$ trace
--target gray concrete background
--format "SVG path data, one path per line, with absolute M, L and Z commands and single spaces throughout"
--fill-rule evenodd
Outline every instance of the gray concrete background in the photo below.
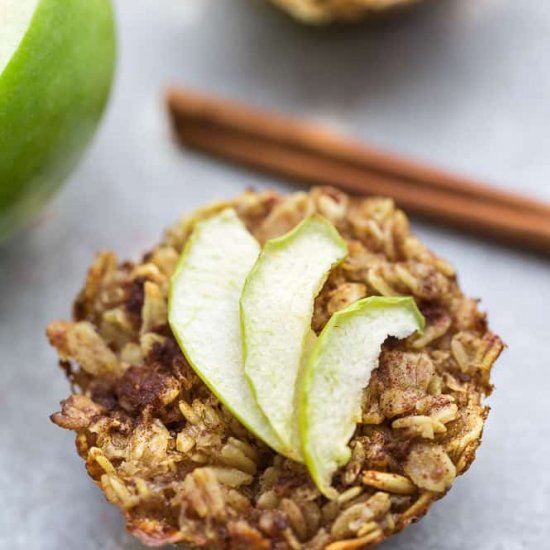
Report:
M 33 225 L 0 248 L 0 549 L 138 550 L 141 546 L 126 535 L 118 512 L 106 503 L 86 476 L 82 462 L 74 455 L 73 436 L 52 426 L 47 417 L 69 390 L 42 333 L 48 321 L 69 316 L 69 305 L 96 250 L 109 247 L 125 258 L 135 258 L 154 243 L 164 227 L 205 201 L 231 196 L 247 186 L 285 188 L 276 182 L 178 150 L 170 141 L 161 96 L 166 84 L 179 82 L 324 122 L 370 142 L 520 191 L 550 200 L 550 69 L 550 3 L 540 0 L 438 0 L 388 24 L 322 31 L 302 28 L 265 5 L 264 0 L 118 0 L 120 57 L 116 87 L 105 122 L 86 158 L 65 189 Z M 470 295 L 481 297 L 493 327 L 510 344 L 495 370 L 496 391 L 490 402 L 493 409 L 476 463 L 424 520 L 383 546 L 385 550 L 513 550 L 546 548 L 550 539 L 550 397 L 550 376 L 548 312 L 550 305 L 550 262 L 417 223 L 416 230 L 432 247 L 459 267 L 463 286 Z

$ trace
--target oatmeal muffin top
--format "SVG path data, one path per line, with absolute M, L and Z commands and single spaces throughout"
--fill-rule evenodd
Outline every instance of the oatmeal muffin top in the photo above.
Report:
M 431 253 L 410 231 L 406 215 L 386 198 L 352 198 L 332 188 L 318 188 L 284 197 L 274 192 L 246 192 L 233 200 L 209 205 L 169 229 L 161 243 L 137 263 L 119 262 L 112 252 L 100 252 L 74 305 L 74 321 L 54 321 L 47 330 L 70 382 L 73 392 L 52 419 L 57 425 L 76 432 L 76 445 L 90 475 L 109 501 L 122 509 L 130 531 L 148 545 L 179 543 L 187 547 L 271 549 L 348 550 L 373 546 L 425 514 L 432 503 L 443 496 L 474 459 L 488 411 L 482 399 L 491 392 L 489 373 L 504 344 L 489 329 L 476 301 L 461 294 L 453 266 Z M 260 243 L 289 231 L 307 216 L 317 212 L 332 222 L 348 244 L 349 256 L 332 273 L 316 299 L 312 327 L 318 334 L 333 314 L 365 296 L 413 295 L 426 320 L 426 330 L 405 340 L 387 339 L 379 363 L 363 393 L 363 416 L 350 443 L 353 458 L 337 472 L 333 483 L 341 494 L 336 500 L 326 500 L 314 485 L 304 465 L 276 454 L 239 424 L 204 385 L 185 360 L 167 324 L 167 298 L 169 279 L 195 223 L 231 206 Z

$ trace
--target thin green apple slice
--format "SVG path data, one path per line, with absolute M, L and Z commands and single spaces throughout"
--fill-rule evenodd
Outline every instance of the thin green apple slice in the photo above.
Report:
M 246 282 L 241 299 L 241 318 L 242 322 L 245 360 L 245 371 L 260 407 L 285 445 L 293 449 L 296 455 L 301 456 L 297 423 L 295 401 L 295 391 L 303 355 L 311 338 L 311 323 L 315 298 L 321 289 L 332 268 L 344 259 L 347 253 L 347 246 L 332 224 L 320 216 L 309 217 L 287 234 L 267 242 Z
M 419 330 L 423 330 L 425 322 L 412 297 L 370 297 L 358 301 L 347 308 L 334 314 L 321 333 L 306 365 L 300 389 L 299 427 L 304 458 L 313 479 L 321 492 L 329 498 L 335 498 L 338 492 L 330 486 L 334 472 L 349 461 L 351 454 L 348 444 L 361 417 L 362 391 L 368 384 L 372 371 L 377 367 L 382 344 L 389 337 L 404 338 Z
M 259 438 L 279 453 L 288 454 L 256 402 L 244 374 L 239 307 L 239 300 L 246 277 L 253 266 L 260 252 L 260 245 L 247 230 L 232 209 L 227 209 L 197 224 L 183 253 L 171 281 L 169 304 L 169 321 L 173 332 L 186 358 L 199 377 L 238 420 Z

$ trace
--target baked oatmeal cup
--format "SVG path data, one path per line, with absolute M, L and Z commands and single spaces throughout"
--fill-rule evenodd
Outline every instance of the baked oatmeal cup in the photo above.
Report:
M 232 200 L 206 206 L 169 229 L 160 243 L 137 263 L 119 262 L 113 252 L 101 252 L 91 267 L 84 286 L 74 305 L 73 320 L 52 322 L 47 334 L 71 383 L 72 393 L 52 419 L 58 426 L 76 432 L 76 445 L 89 473 L 109 501 L 123 511 L 129 531 L 147 545 L 180 544 L 188 548 L 305 549 L 350 550 L 374 546 L 423 516 L 473 462 L 489 409 L 482 402 L 491 392 L 490 371 L 504 344 L 490 331 L 476 301 L 462 295 L 453 266 L 433 254 L 411 233 L 406 215 L 387 198 L 352 198 L 329 187 L 284 196 L 274 192 L 246 192 Z M 187 363 L 166 321 L 169 280 L 195 224 L 230 206 L 260 243 L 286 233 L 309 215 L 317 212 L 334 224 L 348 245 L 348 258 L 332 271 L 315 302 L 312 329 L 318 334 L 334 313 L 367 296 L 412 295 L 426 320 L 425 331 L 403 340 L 389 338 L 383 345 L 379 363 L 363 393 L 362 417 L 350 442 L 351 460 L 335 474 L 333 484 L 340 495 L 331 501 L 320 494 L 304 465 L 281 456 L 251 434 L 220 403 Z

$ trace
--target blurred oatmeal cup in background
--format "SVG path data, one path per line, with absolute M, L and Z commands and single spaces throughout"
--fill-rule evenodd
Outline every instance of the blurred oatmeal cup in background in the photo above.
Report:
M 374 15 L 384 13 L 418 3 L 420 0 L 270 0 L 275 4 L 288 12 L 295 18 L 305 23 L 314 24 L 325 24 L 338 21 L 341 22 L 350 22 L 362 19 L 370 15 Z

